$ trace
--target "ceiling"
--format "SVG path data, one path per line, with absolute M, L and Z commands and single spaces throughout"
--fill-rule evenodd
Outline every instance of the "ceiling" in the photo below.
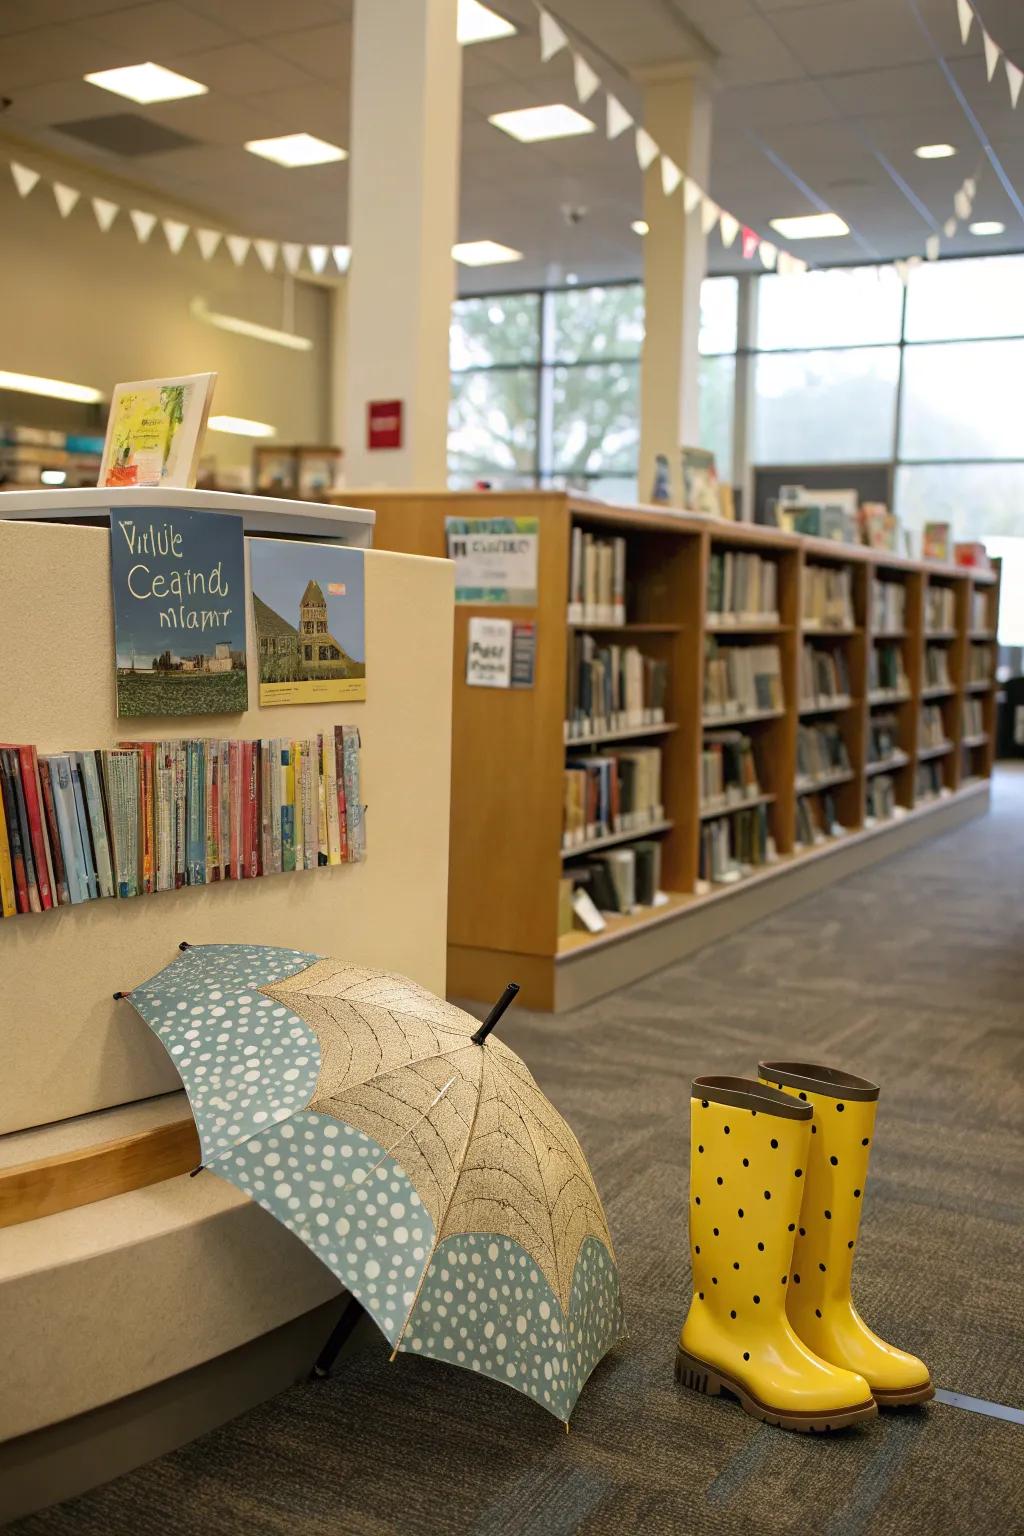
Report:
M 961 48 L 954 0 L 558 0 L 551 7 L 609 86 L 640 115 L 642 71 L 684 60 L 707 59 L 715 92 L 711 195 L 743 221 L 769 235 L 769 218 L 833 208 L 850 224 L 850 236 L 791 247 L 815 263 L 853 262 L 918 253 L 926 237 L 952 213 L 953 195 L 966 175 L 979 179 L 974 218 L 1003 221 L 1006 235 L 982 240 L 965 232 L 942 244 L 944 253 L 1024 249 L 1024 97 L 1014 113 L 1002 72 L 988 85 L 978 28 Z M 168 197 L 243 233 L 327 244 L 345 241 L 347 169 L 344 163 L 286 171 L 244 151 L 245 140 L 303 130 L 349 146 L 348 105 L 353 0 L 37 0 L 0 0 L 0 96 L 10 97 L 0 127 L 14 142 L 55 152 Z M 495 239 L 525 252 L 519 264 L 458 272 L 463 293 L 562 281 L 572 272 L 581 282 L 640 276 L 643 243 L 629 228 L 641 210 L 640 176 L 628 134 L 609 144 L 602 133 L 532 146 L 517 144 L 486 121 L 496 111 L 575 98 L 567 52 L 541 65 L 532 0 L 490 0 L 521 29 L 516 37 L 465 48 L 460 239 Z M 207 84 L 207 95 L 161 105 L 137 106 L 83 82 L 84 73 L 147 60 L 158 62 Z M 85 142 L 74 125 L 124 110 L 185 141 L 155 132 L 150 153 L 126 155 Z M 993 37 L 1024 68 L 1024 5 L 1020 0 L 972 0 Z M 913 156 L 915 144 L 955 144 L 956 157 L 924 163 Z M 709 253 L 711 271 L 740 270 L 737 252 L 724 252 L 715 238 Z M 585 108 L 604 128 L 601 92 Z M 564 207 L 587 209 L 581 223 L 569 225 Z

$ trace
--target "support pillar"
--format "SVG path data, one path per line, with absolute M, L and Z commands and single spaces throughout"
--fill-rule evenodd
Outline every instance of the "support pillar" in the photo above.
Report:
M 669 198 L 663 194 L 660 163 L 657 159 L 644 175 L 644 216 L 649 228 L 644 240 L 645 334 L 641 368 L 641 422 L 638 495 L 641 502 L 649 499 L 654 480 L 656 455 L 662 453 L 668 456 L 673 503 L 683 504 L 679 447 L 700 445 L 698 406 L 698 339 L 700 319 L 700 286 L 706 268 L 706 239 L 702 232 L 699 207 L 690 214 L 684 212 L 682 187 Z M 711 101 L 706 66 L 701 64 L 648 79 L 644 87 L 644 124 L 662 149 L 683 171 L 708 188 L 711 130 Z
M 456 0 L 356 0 L 352 47 L 348 231 L 352 254 L 347 284 L 342 418 L 346 484 L 353 487 L 388 486 L 443 489 L 447 480 L 448 336 L 455 277 L 450 249 L 456 240 L 461 112 L 461 51 L 456 38 Z M 367 416 L 370 401 L 400 401 L 402 446 L 368 448 Z

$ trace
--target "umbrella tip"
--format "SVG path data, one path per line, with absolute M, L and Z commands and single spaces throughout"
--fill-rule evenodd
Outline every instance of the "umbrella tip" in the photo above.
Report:
M 471 1037 L 471 1043 L 482 1045 L 520 991 L 519 985 L 511 981 L 505 988 L 501 996 L 477 1030 Z
M 179 950 L 183 952 L 188 950 L 193 946 L 187 941 L 181 941 L 178 946 Z
M 116 991 L 112 994 L 113 1000 L 121 1000 L 130 998 L 130 992 L 126 991 Z

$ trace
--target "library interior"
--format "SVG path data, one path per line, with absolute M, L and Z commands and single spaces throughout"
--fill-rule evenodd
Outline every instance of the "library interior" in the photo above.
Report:
M 1010 0 L 221 0 L 0 0 L 0 1525 L 20 1536 L 620 1536 L 1024 1536 L 1024 390 L 1024 4 Z

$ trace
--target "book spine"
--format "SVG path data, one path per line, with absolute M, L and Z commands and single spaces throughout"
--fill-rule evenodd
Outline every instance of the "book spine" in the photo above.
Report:
M 365 833 L 364 810 L 361 799 L 360 764 L 360 740 L 358 728 L 354 726 L 343 726 L 347 829 L 350 862 L 361 862 L 365 857 Z
M 204 776 L 199 754 L 199 744 L 197 740 L 188 740 L 186 744 L 186 809 L 187 831 L 186 864 L 186 884 L 197 885 L 204 883 L 205 870 L 202 852 L 205 840 L 205 818 L 203 802 Z
M 272 742 L 265 738 L 260 741 L 260 793 L 261 871 L 265 874 L 270 874 L 274 870 L 272 831 L 273 807 L 272 782 L 273 771 L 272 754 Z
M 341 864 L 341 852 L 337 763 L 335 739 L 333 735 L 325 733 L 322 739 L 323 778 L 326 803 L 328 855 L 328 862 L 332 865 Z
M 295 871 L 295 790 L 293 756 L 293 745 L 284 739 L 281 743 L 281 867 L 284 872 Z
M 258 741 L 245 743 L 248 749 L 247 762 L 247 863 L 245 874 L 248 878 L 257 878 L 260 873 L 260 749 Z
M 70 758 L 66 753 L 50 758 L 51 779 L 58 830 L 64 856 L 66 876 L 70 901 L 75 904 L 89 899 L 89 888 L 74 795 Z
M 91 751 L 77 754 L 86 810 L 92 841 L 93 857 L 96 873 L 98 892 L 101 897 L 110 897 L 115 895 L 113 869 L 110 847 L 101 799 L 95 757 Z
M 29 910 L 36 913 L 42 910 L 35 866 L 27 809 L 22 781 L 21 759 L 19 749 L 13 746 L 10 750 L 11 778 L 14 795 L 24 863 L 29 905 Z
M 51 843 L 37 750 L 34 745 L 31 749 L 36 793 L 40 808 L 43 848 L 53 906 L 60 904 L 55 857 Z
M 100 895 L 95 855 L 86 802 L 86 795 L 83 779 L 81 763 L 81 753 L 69 754 L 75 809 L 83 853 L 86 881 L 89 899 L 98 899 Z
M 329 863 L 329 832 L 327 806 L 327 788 L 326 765 L 324 753 L 324 737 L 319 733 L 316 738 L 316 768 L 315 777 L 317 793 L 317 822 L 318 846 L 317 867 L 323 867 Z
M 271 808 L 270 818 L 271 836 L 271 869 L 273 873 L 281 873 L 283 868 L 282 855 L 282 793 L 283 789 L 282 768 L 282 752 L 283 744 L 280 739 L 274 739 L 270 744 L 271 749 L 270 774 Z
M 21 830 L 18 815 L 10 751 L 4 748 L 0 753 L 0 793 L 2 797 L 4 814 L 10 853 L 16 912 L 23 913 L 31 911 Z
M 19 751 L 21 785 L 26 808 L 27 820 L 40 905 L 42 910 L 48 910 L 55 904 L 50 882 L 49 866 L 44 839 L 43 818 L 37 786 L 35 752 L 32 746 L 20 746 Z
M 204 767 L 204 845 L 205 883 L 211 883 L 219 879 L 215 822 L 216 791 L 218 786 L 216 740 L 210 739 L 205 742 Z
M 316 868 L 318 852 L 318 810 L 316 796 L 317 767 L 315 761 L 315 739 L 303 741 L 301 750 L 302 762 L 302 814 L 303 836 L 303 869 L 310 870 Z
M 342 863 L 349 862 L 350 851 L 348 842 L 347 813 L 345 786 L 344 742 L 343 727 L 339 725 L 335 727 L 335 771 L 337 787 L 337 797 L 340 859 Z
M 293 803 L 294 812 L 293 825 L 294 855 L 294 870 L 301 870 L 305 868 L 304 840 L 303 773 L 304 746 L 300 740 L 293 740 L 291 749 L 292 753 L 294 794 Z
M 70 896 L 62 845 L 57 821 L 50 759 L 37 759 L 40 786 L 48 840 L 54 872 L 58 905 L 70 905 Z M 2 899 L 2 874 L 3 849 L 0 845 L 0 899 Z
M 155 809 L 155 782 L 156 743 L 147 742 L 142 745 L 141 765 L 142 779 L 142 858 L 143 890 L 145 894 L 151 894 L 156 890 Z
M 13 869 L 4 800 L 0 792 L 0 914 L 5 918 L 15 916 L 17 912 Z
M 228 744 L 229 762 L 230 836 L 229 845 L 230 877 L 237 880 L 241 878 L 241 855 L 240 851 L 242 798 L 241 793 L 241 742 L 232 739 Z

